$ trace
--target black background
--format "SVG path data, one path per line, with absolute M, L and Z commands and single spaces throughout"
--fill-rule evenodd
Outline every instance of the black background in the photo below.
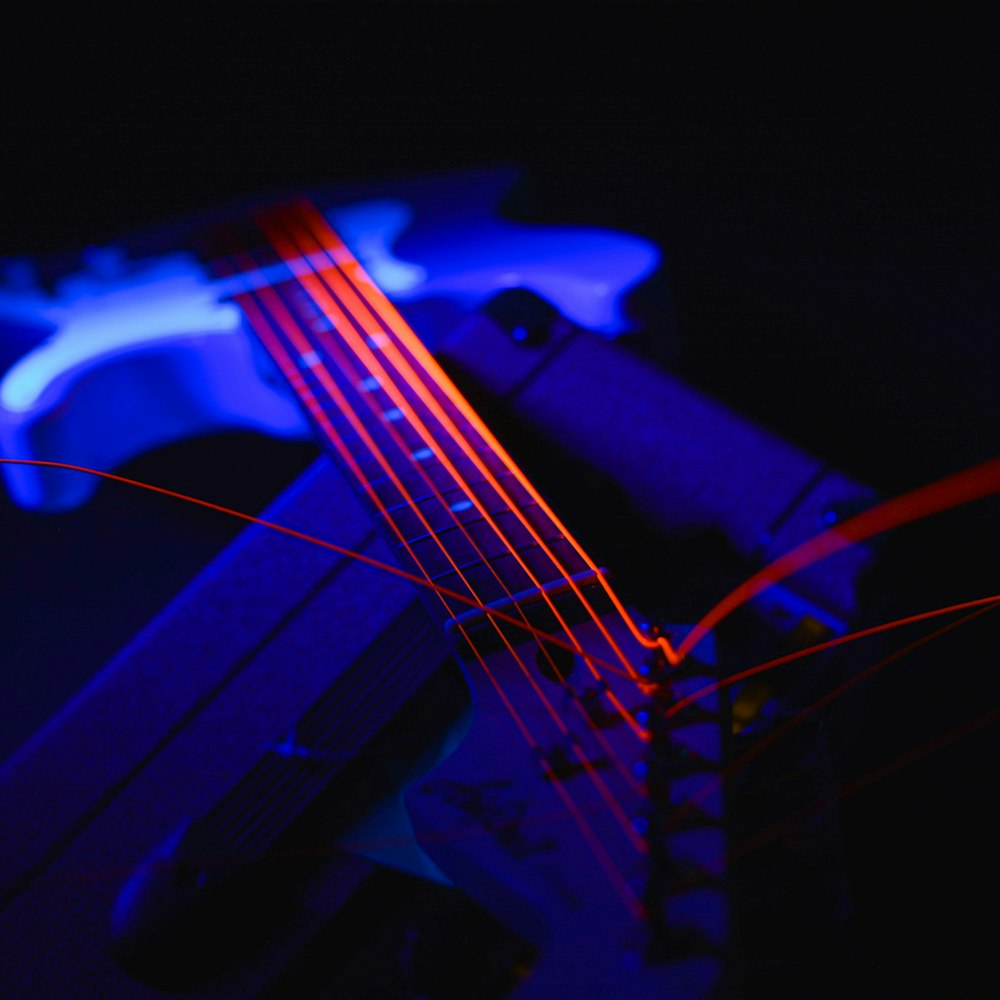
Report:
M 722 6 L 467 4 L 192 6 L 157 15 L 54 13 L 9 26 L 3 61 L 0 254 L 14 257 L 77 248 L 217 202 L 273 189 L 466 166 L 515 163 L 528 168 L 535 219 L 608 225 L 650 236 L 664 248 L 682 343 L 673 370 L 765 425 L 885 493 L 893 494 L 988 457 L 995 450 L 1000 356 L 996 332 L 1000 154 L 993 38 L 987 26 L 968 16 L 753 14 Z M 235 530 L 201 514 L 105 488 L 87 511 L 41 520 L 4 506 L 5 752 L 26 736 Z M 992 803 L 996 739 L 980 733 L 871 791 L 845 818 L 863 946 L 846 972 L 890 995 L 933 978 L 985 971 L 995 920 L 972 911 L 997 889 Z M 915 667 L 911 679 L 872 692 L 862 762 L 871 767 L 984 711 L 996 696 L 993 637 L 980 632 Z M 908 530 L 894 546 L 907 568 L 893 595 L 900 614 L 997 591 L 995 505 L 943 517 L 934 531 Z M 237 507 L 257 509 L 310 458 L 311 450 L 228 437 L 168 450 L 128 470 Z

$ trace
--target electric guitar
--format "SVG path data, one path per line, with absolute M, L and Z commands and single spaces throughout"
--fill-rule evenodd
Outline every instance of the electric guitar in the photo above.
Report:
M 610 336 L 628 329 L 627 297 L 658 263 L 656 250 L 641 240 L 613 233 L 511 226 L 490 215 L 506 178 L 495 176 L 413 187 L 402 197 L 323 204 L 305 197 L 197 226 L 196 250 L 126 261 L 105 254 L 90 276 L 66 279 L 55 297 L 30 292 L 0 300 L 0 315 L 29 317 L 49 333 L 0 380 L 0 445 L 5 456 L 108 469 L 159 443 L 221 427 L 249 427 L 284 436 L 315 435 L 331 454 L 373 517 L 401 570 L 417 585 L 427 611 L 462 663 L 472 705 L 432 770 L 409 778 L 404 800 L 424 864 L 460 887 L 529 943 L 534 957 L 512 987 L 514 997 L 707 997 L 720 987 L 729 919 L 719 866 L 724 853 L 722 797 L 699 794 L 721 767 L 724 706 L 715 694 L 668 722 L 666 707 L 711 680 L 707 643 L 679 665 L 669 636 L 641 623 L 626 609 L 606 577 L 451 382 L 400 310 L 434 334 L 497 295 L 538 295 L 568 321 Z M 196 823 L 169 842 L 165 861 L 184 856 L 189 883 L 179 886 L 175 863 L 166 889 L 157 873 L 131 881 L 114 919 L 120 939 L 141 938 L 181 898 L 203 893 L 214 876 L 186 862 L 218 844 L 210 822 Z M 24 506 L 57 511 L 86 501 L 95 480 L 36 465 L 4 465 L 8 490 Z M 321 792 L 333 769 L 291 767 L 279 781 L 282 794 L 253 800 L 272 815 L 269 845 Z M 289 743 L 284 757 L 319 759 L 365 745 L 336 711 L 306 745 Z M 352 678 L 358 691 L 375 682 L 365 674 Z M 354 720 L 375 725 L 360 703 Z M 514 326 L 514 338 L 532 336 L 529 327 Z

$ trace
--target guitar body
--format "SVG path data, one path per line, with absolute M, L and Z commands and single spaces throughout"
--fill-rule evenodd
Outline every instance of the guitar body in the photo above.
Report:
M 25 818 L 5 834 L 1 931 L 37 942 L 8 973 L 7 994 L 57 994 L 81 967 L 90 992 L 146 998 L 164 985 L 163 941 L 180 928 L 211 926 L 216 886 L 247 885 L 275 858 L 319 849 L 324 858 L 293 891 L 295 917 L 238 968 L 171 984 L 193 995 L 242 997 L 293 980 L 296 963 L 384 865 L 467 894 L 531 950 L 510 991 L 515 997 L 707 997 L 722 987 L 731 920 L 726 892 L 723 800 L 716 784 L 729 722 L 725 700 L 714 694 L 667 724 L 664 707 L 715 679 L 710 639 L 669 679 L 657 644 L 620 605 L 587 602 L 608 586 L 595 566 L 495 599 L 447 609 L 448 634 L 462 661 L 472 707 L 458 720 L 440 670 L 445 638 L 412 625 L 408 588 L 349 561 L 255 529 L 149 628 L 0 777 L 0 795 L 8 814 Z M 761 557 L 767 525 L 782 525 L 781 548 L 794 544 L 831 500 L 855 499 L 860 488 L 788 448 L 767 468 L 769 492 L 760 511 L 743 504 L 746 483 L 722 483 L 692 432 L 710 408 L 599 341 L 631 330 L 630 299 L 659 262 L 655 247 L 621 233 L 512 225 L 496 214 L 512 175 L 499 171 L 316 196 L 323 221 L 421 334 L 571 453 L 587 455 L 589 424 L 599 425 L 593 465 L 623 482 L 638 507 L 683 486 L 668 463 L 650 463 L 649 428 L 637 431 L 616 386 L 644 395 L 656 455 L 684 440 L 697 491 L 666 515 L 729 533 L 739 554 Z M 49 275 L 52 294 L 30 289 L 0 296 L 0 319 L 36 332 L 34 344 L 0 380 L 0 448 L 5 456 L 111 469 L 146 449 L 207 431 L 240 427 L 287 438 L 340 430 L 298 385 L 318 367 L 314 350 L 291 354 L 285 334 L 314 336 L 318 351 L 331 329 L 316 251 L 212 258 L 176 251 L 207 223 L 199 219 L 127 243 L 125 255 L 92 255 L 89 271 Z M 558 521 L 536 542 L 540 504 L 526 489 L 467 482 L 470 500 L 448 500 L 422 527 L 397 515 L 396 537 L 378 541 L 346 486 L 325 467 L 313 469 L 271 517 L 386 562 L 411 557 L 454 526 L 479 555 L 494 499 L 505 498 L 512 555 L 551 544 L 577 559 Z M 434 419 L 443 442 L 457 404 L 443 395 L 405 396 L 420 378 L 391 383 L 389 320 L 384 334 L 362 338 L 320 387 L 362 416 L 372 394 L 395 391 L 356 426 L 389 435 L 410 405 L 420 434 Z M 60 470 L 6 465 L 3 471 L 16 502 L 46 512 L 85 502 L 96 481 Z M 505 608 L 537 621 L 520 607 L 548 597 L 563 586 L 539 637 L 501 631 L 480 649 L 466 632 L 467 616 Z M 831 589 L 822 582 L 792 606 L 836 627 L 861 563 L 849 559 Z M 383 502 L 378 516 L 435 499 L 447 461 L 468 470 L 485 455 L 486 434 L 472 429 L 462 456 L 441 447 L 441 470 L 405 472 L 433 491 L 411 503 Z M 759 432 L 715 410 L 704 440 L 733 434 L 743 455 L 780 449 Z M 276 815 L 274 835 L 245 850 L 218 817 Z M 88 930 L 67 940 L 49 967 L 37 960 L 56 909 Z M 523 297 L 548 304 L 542 338 L 508 303 Z M 63 905 L 61 885 L 89 870 L 99 887 Z M 541 389 L 559 377 L 563 412 L 536 413 Z M 586 612 L 567 624 L 555 606 L 574 593 Z M 419 464 L 437 449 L 386 436 Z M 391 479 L 381 443 L 365 480 Z M 735 522 L 725 522 L 720 487 L 739 500 Z M 286 293 L 290 271 L 310 293 L 312 305 Z M 462 573 L 445 568 L 432 578 L 455 587 Z M 288 237 L 308 238 L 305 221 L 292 219 Z M 213 852 L 228 859 L 216 873 L 202 863 Z M 480 500 L 491 508 L 475 521 L 465 512 Z M 406 730 L 422 731 L 418 746 L 397 739 Z M 119 964 L 111 960 L 107 924 L 112 924 Z M 135 958 L 159 950 L 155 967 Z M 360 293 L 368 286 L 343 266 Z M 402 363 L 420 356 L 408 343 Z

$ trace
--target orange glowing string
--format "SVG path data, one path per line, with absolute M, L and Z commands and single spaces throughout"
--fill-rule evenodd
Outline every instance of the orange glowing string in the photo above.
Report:
M 801 569 L 859 542 L 899 526 L 990 495 L 1000 490 L 1000 458 L 995 458 L 926 485 L 878 505 L 820 534 L 796 547 L 756 573 L 725 597 L 703 617 L 678 646 L 677 653 L 682 660 L 708 631 L 733 611 L 769 587 Z
M 596 576 L 625 623 L 638 641 L 648 648 L 662 648 L 669 661 L 674 663 L 677 657 L 665 636 L 653 641 L 642 634 L 608 584 L 604 575 L 517 466 L 443 371 L 430 353 L 398 312 L 364 270 L 344 243 L 328 225 L 322 215 L 310 202 L 302 200 L 297 205 L 317 244 L 335 263 L 398 339 L 408 354 L 414 358 L 419 371 L 412 373 L 415 379 L 427 375 L 433 384 L 469 423 L 487 445 L 510 469 L 520 484 L 575 550 L 581 559 Z M 604 634 L 605 640 L 636 681 L 638 676 L 612 637 L 608 634 L 578 587 L 570 579 L 571 588 Z M 442 422 L 451 420 L 442 412 L 438 414 L 436 401 L 431 397 L 432 410 Z M 533 526 L 524 521 L 525 528 L 534 536 Z M 471 458 L 478 467 L 478 458 L 473 451 Z M 553 562 L 559 566 L 559 561 L 550 553 Z M 481 474 L 489 476 L 488 470 L 480 469 Z M 323 270 L 324 279 L 332 271 Z
M 777 822 L 758 834 L 742 842 L 728 856 L 730 861 L 737 861 L 775 840 L 788 830 L 823 812 L 843 800 L 850 797 L 906 767 L 981 729 L 1000 721 L 1000 708 L 994 708 L 939 737 L 900 755 L 880 767 L 868 772 L 842 788 L 835 794 L 816 802 Z
M 458 444 L 499 496 L 506 498 L 508 510 L 520 518 L 520 513 L 501 489 L 499 483 L 481 463 L 477 454 L 467 446 L 455 427 L 445 420 L 421 385 L 415 384 L 412 370 L 408 373 L 400 370 L 398 360 L 402 356 L 394 351 L 386 351 L 395 355 L 396 367 L 404 383 L 437 418 L 451 439 Z M 434 436 L 399 391 L 380 362 L 359 337 L 350 338 L 351 347 L 368 370 L 379 373 L 382 386 L 420 435 L 425 444 L 434 444 Z M 456 482 L 464 486 L 469 499 L 483 519 L 507 547 L 527 577 L 539 591 L 568 634 L 572 635 L 537 579 L 504 535 L 490 513 L 460 475 L 447 455 L 441 454 L 438 459 Z M 318 305 L 329 314 L 342 319 L 343 315 L 324 287 L 314 279 L 315 270 L 303 275 L 297 265 L 308 258 L 298 255 L 288 256 L 289 242 L 271 228 L 267 230 L 278 252 L 295 271 Z M 361 331 L 368 335 L 385 335 L 382 327 L 376 324 L 373 317 L 335 272 L 327 269 L 319 274 L 323 280 L 351 312 Z M 532 533 L 537 543 L 541 541 Z
M 267 344 L 269 352 L 279 361 L 280 366 L 314 415 L 358 482 L 364 485 L 366 478 L 330 422 L 325 412 L 302 378 L 299 367 L 287 352 L 262 329 L 265 319 L 252 300 L 250 292 L 235 296 L 242 309 L 249 312 L 253 327 Z M 364 443 L 368 453 L 374 456 L 386 474 L 403 496 L 407 495 L 393 468 L 376 446 L 363 422 L 359 420 L 331 376 L 321 364 L 310 366 L 310 370 Z M 258 295 L 301 357 L 311 351 L 312 347 L 275 291 L 269 288 L 261 290 Z M 422 573 L 428 576 L 420 561 L 373 489 L 367 487 L 365 491 Z M 448 552 L 442 547 L 444 554 L 470 593 L 474 591 Z M 418 509 L 416 513 L 426 531 L 430 531 L 430 525 Z M 451 612 L 445 603 L 445 610 L 450 616 Z
M 300 281 L 320 308 L 330 317 L 366 370 L 375 373 L 397 408 L 401 411 L 427 444 L 434 444 L 434 437 L 397 388 L 380 361 L 357 333 L 347 325 L 345 316 L 326 289 L 316 279 L 316 274 L 301 247 L 285 238 L 265 221 L 261 224 L 279 255 Z M 506 499 L 508 507 L 558 568 L 559 563 L 530 523 L 510 499 L 497 480 L 422 383 L 404 357 L 390 341 L 384 354 L 394 360 L 397 373 L 428 409 L 498 495 Z M 506 538 L 498 525 L 466 482 L 467 495 L 483 519 L 507 546 L 511 554 L 541 594 L 564 631 L 574 641 L 573 633 L 535 576 Z M 367 334 L 384 334 L 383 328 L 367 329 L 375 320 L 335 271 L 324 269 L 320 274 L 323 280 L 353 314 L 359 327 Z M 574 581 L 563 571 L 563 575 L 595 621 L 611 647 L 632 677 L 638 678 L 631 665 L 583 597 Z M 636 736 L 643 739 L 641 727 L 613 692 L 607 691 L 608 698 Z M 458 484 L 464 480 L 446 455 L 442 453 L 437 458 Z M 577 650 L 597 680 L 599 675 L 583 648 L 577 642 Z M 454 393 L 463 402 L 458 411 L 464 415 L 473 411 L 455 389 Z M 511 472 L 521 480 L 522 475 L 510 461 Z M 418 338 L 407 328 L 411 337 Z
M 530 523 L 522 514 L 517 505 L 512 503 L 490 471 L 484 466 L 475 450 L 465 439 L 429 393 L 421 390 L 425 388 L 422 380 L 418 386 L 414 381 L 418 376 L 402 354 L 390 340 L 386 354 L 395 355 L 397 368 L 401 358 L 410 373 L 402 372 L 405 384 L 417 393 L 473 464 L 496 491 L 498 496 L 505 497 L 508 502 L 508 509 L 514 514 L 561 573 L 597 625 L 606 640 L 634 680 L 638 677 L 620 649 L 597 617 L 577 586 Z M 367 316 L 369 324 L 375 324 L 375 320 L 336 272 L 328 268 L 319 272 L 331 291 L 339 296 L 346 306 L 351 304 L 355 312 Z M 511 549 L 515 558 L 530 579 L 538 588 L 550 609 L 568 636 L 573 637 L 573 633 L 545 591 L 515 550 Z M 607 690 L 606 696 L 620 716 L 624 719 L 638 738 L 644 739 L 645 735 L 632 715 L 613 691 Z M 426 442 L 432 437 L 407 404 L 397 393 L 393 400 L 395 405 L 410 416 L 411 423 L 419 425 Z M 503 533 L 472 491 L 468 489 L 468 495 L 483 518 L 506 543 Z M 327 308 L 331 301 L 321 288 L 318 293 L 314 282 L 309 282 L 309 289 L 315 301 L 323 308 Z M 578 650 L 595 679 L 601 679 L 592 660 L 578 643 Z M 282 247 L 288 248 L 288 242 L 272 234 L 272 240 L 281 255 L 289 262 L 289 256 Z M 370 366 L 374 363 L 385 374 L 379 362 L 361 341 L 366 363 Z M 462 479 L 445 456 L 441 456 L 442 463 L 459 483 Z M 508 457 L 500 453 L 501 462 L 505 460 L 515 477 L 524 479 Z M 463 404 L 460 410 L 464 415 L 472 412 L 463 398 L 454 391 Z M 576 544 L 560 523 L 557 528 L 571 544 Z M 306 260 L 309 257 L 294 255 L 289 264 Z M 376 328 L 366 332 L 385 334 L 376 323 Z M 302 249 L 293 241 L 292 245 L 297 251 Z M 432 382 L 436 388 L 447 388 Z M 416 340 L 416 335 L 409 331 L 411 337 Z M 328 247 L 326 252 L 333 256 Z M 392 393 L 387 384 L 386 389 Z
M 423 346 L 421 342 L 364 271 L 348 249 L 313 206 L 306 204 L 309 217 L 318 219 L 318 225 L 306 222 L 314 234 L 319 229 L 322 237 L 316 239 L 315 245 L 328 256 L 362 296 L 367 295 L 368 304 L 397 337 L 414 360 L 416 369 L 400 354 L 411 374 L 406 384 L 412 384 L 413 377 L 429 377 L 430 385 L 440 390 L 480 434 L 484 441 L 505 463 L 528 493 L 577 552 L 587 566 L 595 573 L 620 614 L 644 644 L 652 645 L 637 631 L 617 597 L 610 590 L 603 573 L 591 560 L 487 429 Z M 590 615 L 598 624 L 606 640 L 628 670 L 633 669 L 564 568 L 559 568 Z M 322 269 L 321 275 L 342 298 L 353 295 L 350 289 L 334 270 Z M 559 567 L 561 563 L 536 535 L 530 523 L 521 518 L 524 526 L 542 546 L 555 566 Z M 479 465 L 474 449 L 469 456 Z M 441 422 L 449 419 L 434 411 Z
M 814 701 L 796 715 L 762 737 L 750 748 L 719 774 L 713 777 L 672 814 L 667 823 L 667 830 L 675 829 L 681 825 L 689 813 L 721 786 L 743 770 L 766 750 L 803 723 L 809 718 L 856 686 L 917 649 L 984 614 L 1000 608 L 1000 602 L 995 602 L 979 608 L 964 616 L 912 641 L 901 648 L 887 655 Z

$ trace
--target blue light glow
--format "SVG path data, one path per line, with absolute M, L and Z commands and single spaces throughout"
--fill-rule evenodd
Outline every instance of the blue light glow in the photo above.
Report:
M 131 264 L 117 248 L 85 254 L 91 266 L 63 280 L 52 298 L 31 287 L 0 300 L 0 317 L 11 316 L 53 334 L 18 360 L 0 381 L 0 450 L 9 457 L 45 459 L 110 469 L 151 447 L 206 431 L 243 426 L 282 436 L 306 436 L 309 428 L 270 359 L 243 327 L 239 311 L 225 300 L 227 295 L 288 279 L 288 265 L 278 264 L 216 282 L 209 281 L 192 255 L 178 253 Z M 656 268 L 660 254 L 650 243 L 624 234 L 588 229 L 513 224 L 493 218 L 497 178 L 486 179 L 456 193 L 447 184 L 434 199 L 368 201 L 329 211 L 333 226 L 387 294 L 401 303 L 444 298 L 461 311 L 475 309 L 503 288 L 523 286 L 548 300 L 571 321 L 610 336 L 626 331 L 629 325 L 621 304 L 627 290 Z M 84 501 L 97 485 L 90 477 L 70 477 L 47 470 L 7 466 L 3 471 L 12 495 L 22 506 L 64 510 Z M 389 338 L 376 331 L 366 341 L 373 351 L 386 346 Z M 313 253 L 305 260 L 317 267 L 330 266 L 327 257 Z M 321 362 L 313 352 L 306 352 L 299 363 L 307 368 Z M 329 321 L 317 313 L 312 321 L 317 331 L 329 329 Z M 366 392 L 379 388 L 377 382 L 363 385 Z
M 236 306 L 220 303 L 212 286 L 200 277 L 196 263 L 185 254 L 159 259 L 138 282 L 133 276 L 128 282 L 104 287 L 84 284 L 77 280 L 70 282 L 50 313 L 60 318 L 58 333 L 26 356 L 0 381 L 0 405 L 10 411 L 24 413 L 40 403 L 46 389 L 76 369 L 94 364 L 100 358 L 171 339 L 185 339 L 193 335 L 229 334 L 240 328 L 240 315 Z
M 590 228 L 538 226 L 511 223 L 474 212 L 448 219 L 446 231 L 435 231 L 427 226 L 407 229 L 411 213 L 405 202 L 386 200 L 329 212 L 330 221 L 379 284 L 401 303 L 424 297 L 442 296 L 470 309 L 504 288 L 523 286 L 537 292 L 573 322 L 606 335 L 617 335 L 630 328 L 621 303 L 623 292 L 650 274 L 658 264 L 661 256 L 653 244 L 629 235 Z

